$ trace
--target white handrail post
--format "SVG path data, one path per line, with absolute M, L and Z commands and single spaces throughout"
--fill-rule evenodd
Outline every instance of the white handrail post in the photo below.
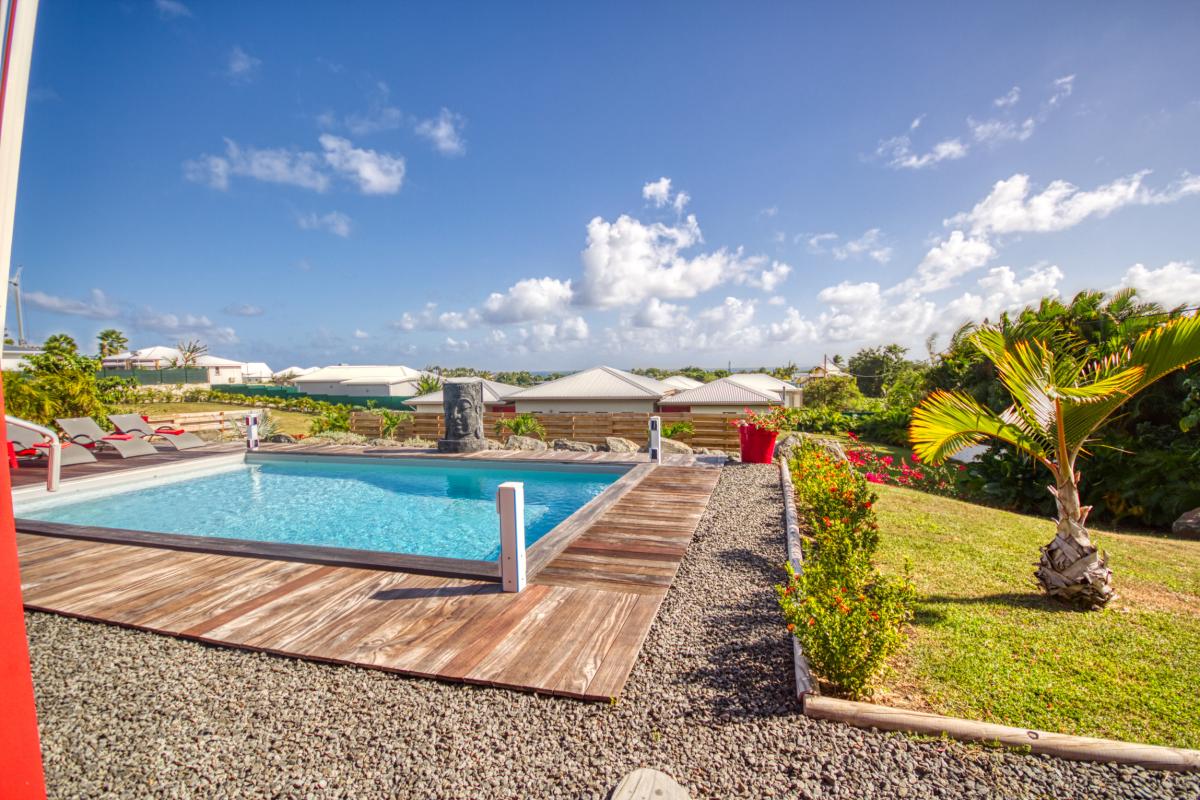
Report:
M 247 450 L 254 451 L 259 448 L 259 419 L 257 411 L 252 411 L 245 417 Z
M 50 443 L 48 456 L 49 458 L 47 482 L 47 491 L 54 492 L 58 490 L 60 481 L 62 454 L 61 455 L 62 446 L 57 436 L 54 436 Z
M 504 482 L 497 488 L 497 508 L 500 519 L 501 548 L 500 559 L 500 568 L 502 588 L 504 592 L 521 592 L 526 586 L 526 561 L 524 507 L 524 488 L 522 482 Z
M 648 446 L 650 461 L 653 463 L 662 464 L 661 431 L 661 418 L 657 416 L 651 416 L 649 420 L 649 442 Z

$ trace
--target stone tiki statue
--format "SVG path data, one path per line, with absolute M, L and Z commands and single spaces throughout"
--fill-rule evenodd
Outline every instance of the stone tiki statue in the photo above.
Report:
M 443 406 L 445 421 L 445 438 L 438 440 L 438 451 L 443 452 L 472 452 L 486 449 L 487 443 L 484 433 L 483 420 L 484 408 L 481 382 L 477 380 L 467 381 L 448 381 L 443 384 Z

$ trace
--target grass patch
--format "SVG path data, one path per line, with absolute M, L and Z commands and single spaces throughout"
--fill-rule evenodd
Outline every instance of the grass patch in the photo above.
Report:
M 1032 576 L 1040 547 L 1054 536 L 1053 522 L 897 487 L 881 486 L 877 508 L 881 534 L 878 562 L 884 572 L 899 572 L 907 558 L 913 565 L 912 577 L 920 596 L 909 642 L 876 697 L 879 702 L 956 716 L 1064 733 L 1200 749 L 1200 706 L 1195 697 L 1200 665 L 1200 542 L 1153 535 L 1092 531 L 1099 546 L 1108 552 L 1118 598 L 1103 612 L 1074 612 L 1042 596 Z
M 150 415 L 157 415 L 220 411 L 228 412 L 237 411 L 245 407 L 235 405 L 210 402 L 180 402 L 176 403 L 152 403 L 131 405 L 120 409 L 120 413 L 136 413 Z M 292 411 L 269 409 L 270 416 L 278 422 L 281 432 L 291 435 L 307 434 L 313 415 Z

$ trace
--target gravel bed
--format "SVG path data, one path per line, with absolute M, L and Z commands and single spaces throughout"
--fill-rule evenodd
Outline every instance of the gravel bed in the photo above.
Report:
M 654 625 L 622 698 L 612 706 L 437 682 L 230 650 L 45 614 L 27 613 L 47 778 L 52 797 L 140 797 L 601 798 L 629 770 L 645 765 L 662 769 L 684 784 L 695 798 L 823 797 L 1200 798 L 1200 778 L 1107 765 L 1089 765 L 870 731 L 804 718 L 793 699 L 791 646 L 779 622 L 772 589 L 785 557 L 781 527 L 782 505 L 775 466 L 726 466 L 691 549 Z

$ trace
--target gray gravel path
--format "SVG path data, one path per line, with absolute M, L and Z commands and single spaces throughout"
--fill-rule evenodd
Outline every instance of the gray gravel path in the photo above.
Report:
M 774 466 L 728 466 L 620 702 L 611 706 L 449 684 L 229 650 L 43 614 L 27 614 L 47 774 L 52 797 L 330 797 L 411 798 L 600 797 L 629 770 L 648 765 L 669 772 L 697 797 L 942 797 L 1019 798 L 1200 797 L 1200 778 L 1111 766 L 1086 765 L 872 732 L 803 718 L 792 698 L 791 647 L 778 621 L 772 589 L 784 558 L 781 530 L 782 505 Z

